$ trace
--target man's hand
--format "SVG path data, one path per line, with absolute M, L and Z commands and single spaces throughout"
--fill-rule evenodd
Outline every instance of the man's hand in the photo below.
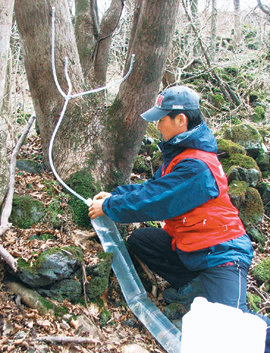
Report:
M 107 192 L 100 192 L 100 193 L 94 196 L 93 201 L 89 208 L 89 216 L 92 220 L 100 216 L 104 215 L 104 213 L 102 207 L 103 203 L 105 199 L 111 196 L 111 194 Z
M 105 192 L 102 192 L 98 193 L 98 194 L 94 196 L 93 200 L 105 199 L 111 196 L 111 193 Z

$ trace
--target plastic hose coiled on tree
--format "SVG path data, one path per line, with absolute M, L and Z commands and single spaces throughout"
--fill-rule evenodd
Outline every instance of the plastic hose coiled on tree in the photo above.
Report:
M 100 240 L 105 252 L 113 253 L 113 262 L 112 267 L 119 283 L 127 304 L 133 313 L 144 325 L 156 339 L 164 348 L 169 353 L 181 353 L 181 333 L 171 322 L 153 303 L 147 296 L 146 292 L 132 262 L 122 238 L 114 222 L 108 216 L 102 216 L 92 220 L 92 224 Z M 54 45 L 55 41 L 55 10 L 53 7 L 52 12 L 52 67 L 54 79 L 57 87 L 59 91 L 65 100 L 63 108 L 56 126 L 52 135 L 49 147 L 49 160 L 52 171 L 59 182 L 71 193 L 82 201 L 89 207 L 93 199 L 85 199 L 65 184 L 58 174 L 54 167 L 52 155 L 53 144 L 55 137 L 63 119 L 69 100 L 73 98 L 87 94 L 91 94 L 108 88 L 120 83 L 126 79 L 130 73 L 132 69 L 134 61 L 134 54 L 132 57 L 130 68 L 127 74 L 118 82 L 93 90 L 73 95 L 71 95 L 72 88 L 67 69 L 67 60 L 66 58 L 65 73 L 68 84 L 68 95 L 62 91 L 57 79 L 55 67 Z

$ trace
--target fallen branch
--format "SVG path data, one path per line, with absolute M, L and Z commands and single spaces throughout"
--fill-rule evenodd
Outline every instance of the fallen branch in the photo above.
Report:
M 41 337 L 37 337 L 36 340 L 41 341 L 49 342 L 66 344 L 73 343 L 94 343 L 94 342 L 93 338 L 81 337 L 77 336 L 73 337 L 69 336 L 45 336 Z
M 19 283 L 15 282 L 9 282 L 8 284 L 7 282 L 7 287 L 16 295 L 20 296 L 23 303 L 30 307 L 30 308 L 35 309 L 39 312 L 40 315 L 45 315 L 48 313 L 54 312 L 55 306 L 54 304 L 49 301 L 45 299 L 36 291 L 28 288 Z
M 11 157 L 10 164 L 10 176 L 8 192 L 3 205 L 1 216 L 0 233 L 1 237 L 12 225 L 8 222 L 12 209 L 12 204 L 14 192 L 16 163 L 16 160 L 19 150 L 25 139 L 36 117 L 32 114 L 20 138 L 15 147 Z M 0 247 L 0 255 L 9 266 L 16 272 L 17 266 L 17 262 L 10 253 L 1 246 Z

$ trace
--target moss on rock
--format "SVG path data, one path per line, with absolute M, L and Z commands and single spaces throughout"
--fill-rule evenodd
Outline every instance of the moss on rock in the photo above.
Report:
M 241 145 L 242 146 L 247 150 L 252 150 L 256 149 L 258 150 L 262 149 L 262 138 L 260 134 L 256 128 L 255 127 L 248 124 L 239 124 L 241 125 L 236 125 L 231 127 L 231 128 L 225 130 L 223 137 L 226 139 L 229 139 L 236 143 Z
M 217 140 L 218 148 L 218 155 L 220 159 L 226 158 L 234 154 L 240 154 L 245 155 L 246 153 L 245 149 L 240 145 L 230 140 L 226 139 L 219 139 Z
M 91 198 L 100 191 L 100 187 L 95 183 L 91 175 L 87 172 L 82 170 L 72 174 L 70 178 L 66 181 L 67 185 L 71 187 L 74 190 L 80 195 L 86 199 Z M 84 228 L 90 228 L 91 225 L 89 216 L 88 215 L 88 207 L 80 200 L 75 197 L 76 196 L 71 195 L 69 202 L 69 204 L 72 210 L 73 216 L 74 221 L 80 226 Z
M 226 174 L 228 174 L 230 168 L 236 166 L 243 167 L 241 168 L 248 169 L 255 169 L 261 173 L 259 168 L 256 162 L 253 158 L 239 153 L 231 154 L 229 158 L 222 159 L 221 162 L 222 165 Z
M 43 203 L 27 195 L 19 196 L 15 194 L 13 199 L 12 212 L 10 218 L 10 220 L 12 223 L 20 228 L 26 229 L 37 223 L 42 220 L 46 213 Z
M 93 299 L 99 296 L 107 289 L 109 281 L 109 276 L 111 269 L 113 259 L 113 255 L 112 253 L 108 253 L 100 252 L 98 255 L 99 261 L 97 265 L 90 267 L 87 268 L 87 274 L 91 276 L 92 277 L 90 281 L 86 286 L 86 290 L 87 296 L 91 299 Z
M 263 258 L 261 262 L 256 266 L 255 266 L 251 272 L 254 277 L 256 280 L 259 286 L 266 282 L 268 282 L 270 278 L 270 258 Z

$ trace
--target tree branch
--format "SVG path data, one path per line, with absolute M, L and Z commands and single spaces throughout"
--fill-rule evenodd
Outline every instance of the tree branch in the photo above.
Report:
M 182 4 L 186 15 L 190 23 L 195 35 L 197 38 L 203 54 L 206 60 L 207 64 L 210 69 L 210 71 L 213 76 L 218 82 L 220 88 L 225 98 L 225 99 L 229 99 L 237 105 L 240 105 L 240 102 L 233 91 L 230 88 L 228 84 L 224 84 L 224 83 L 214 70 L 212 69 L 212 65 L 211 60 L 208 55 L 204 46 L 201 38 L 192 20 L 191 16 L 188 11 L 184 1 L 182 0 Z
M 266 14 L 269 16 L 270 16 L 270 7 L 269 9 L 267 5 L 266 7 L 262 4 L 261 0 L 257 0 L 259 8 Z
M 37 337 L 36 340 L 41 341 L 59 343 L 65 344 L 74 343 L 92 343 L 94 342 L 93 338 L 82 337 L 74 336 L 76 337 L 66 336 L 45 336 L 41 337 Z
M 32 114 L 18 142 L 13 151 L 10 162 L 10 174 L 9 187 L 7 195 L 3 205 L 1 216 L 0 233 L 0 237 L 9 229 L 11 225 L 8 221 L 12 210 L 12 204 L 14 192 L 15 178 L 16 160 L 19 150 L 25 139 L 36 117 Z M 11 267 L 15 272 L 17 267 L 16 261 L 1 245 L 0 247 L 0 255 Z

